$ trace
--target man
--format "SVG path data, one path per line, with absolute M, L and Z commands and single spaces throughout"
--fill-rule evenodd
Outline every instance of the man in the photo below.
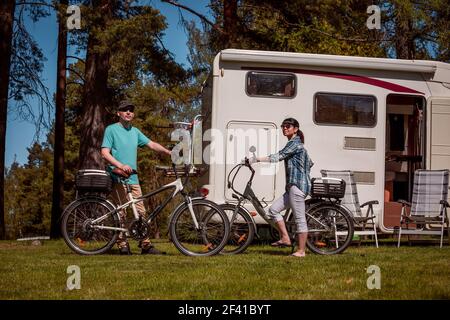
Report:
M 137 148 L 146 146 L 153 150 L 171 156 L 171 151 L 145 136 L 140 130 L 132 126 L 135 107 L 130 101 L 121 101 L 117 110 L 117 114 L 119 118 L 119 122 L 109 125 L 105 130 L 101 152 L 104 159 L 110 164 L 107 170 L 112 171 L 115 167 L 123 170 L 129 177 L 127 181 L 131 188 L 134 199 L 142 195 L 137 174 L 132 174 L 133 170 L 137 170 Z M 115 183 L 113 188 L 112 197 L 116 204 L 122 204 L 128 201 L 126 189 L 124 185 L 119 183 L 119 180 L 113 175 Z M 141 254 L 165 254 L 155 248 L 148 238 L 140 241 Z M 124 233 L 120 233 L 117 243 L 121 255 L 131 255 L 130 248 Z M 145 217 L 146 213 L 144 203 L 140 202 L 135 204 L 138 212 L 141 216 Z M 120 212 L 121 218 L 125 218 L 125 212 Z

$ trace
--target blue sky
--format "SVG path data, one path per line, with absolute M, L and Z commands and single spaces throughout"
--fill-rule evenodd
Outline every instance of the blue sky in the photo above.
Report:
M 47 60 L 44 64 L 44 68 L 42 77 L 52 96 L 55 90 L 56 80 L 57 38 L 57 29 L 56 18 L 53 13 L 52 15 L 35 23 L 27 20 L 27 27 L 41 48 Z M 165 17 L 168 25 L 163 40 L 165 47 L 171 51 L 176 61 L 188 66 L 187 57 L 188 53 L 186 32 L 180 24 L 179 17 L 180 19 L 179 9 L 169 4 L 156 0 L 147 0 L 142 3 L 149 3 L 154 7 L 160 10 Z M 30 146 L 33 141 L 35 129 L 32 124 L 16 119 L 13 113 L 9 112 L 8 117 L 6 139 L 6 154 L 5 163 L 8 168 L 15 159 L 21 164 L 26 163 L 28 154 L 26 148 Z M 180 0 L 179 3 L 184 4 L 202 14 L 208 15 L 208 9 L 209 0 Z M 199 23 L 199 18 L 183 10 L 183 16 L 187 19 L 193 20 Z M 72 47 L 68 49 L 68 55 L 75 55 Z M 45 135 L 41 139 L 45 139 Z

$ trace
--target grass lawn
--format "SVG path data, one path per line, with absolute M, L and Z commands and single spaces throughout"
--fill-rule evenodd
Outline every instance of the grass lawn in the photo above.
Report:
M 47 241 L 41 246 L 33 246 L 28 243 L 13 241 L 0 241 L 0 299 L 192 299 L 329 299 L 450 299 L 450 247 L 405 245 L 398 249 L 392 245 L 381 245 L 378 249 L 373 246 L 352 246 L 341 255 L 331 256 L 308 255 L 303 259 L 289 257 L 290 249 L 276 249 L 266 245 L 253 245 L 242 255 L 193 258 L 184 256 L 169 242 L 161 240 L 156 243 L 158 248 L 168 252 L 167 256 L 141 256 L 135 242 L 131 243 L 134 256 L 119 256 L 116 248 L 108 254 L 97 256 L 80 256 L 72 252 L 63 241 Z M 81 289 L 68 291 L 65 284 L 68 278 L 67 267 L 71 265 L 79 265 L 81 272 Z M 367 289 L 367 279 L 372 275 L 366 272 L 369 265 L 378 265 L 381 271 L 381 289 Z

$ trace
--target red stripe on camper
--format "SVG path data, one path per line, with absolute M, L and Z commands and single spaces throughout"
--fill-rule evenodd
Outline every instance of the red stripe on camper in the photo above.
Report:
M 241 67 L 242 70 L 263 71 L 273 71 L 288 72 L 321 76 L 341 79 L 363 83 L 379 87 L 396 92 L 421 94 L 424 95 L 424 93 L 415 90 L 410 88 L 393 83 L 385 81 L 362 76 L 347 74 L 314 70 L 298 69 L 276 68 L 267 68 Z

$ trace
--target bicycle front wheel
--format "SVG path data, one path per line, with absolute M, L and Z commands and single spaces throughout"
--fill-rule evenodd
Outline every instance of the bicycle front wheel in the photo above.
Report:
M 352 219 L 344 209 L 336 205 L 328 204 L 320 204 L 322 205 L 313 206 L 307 213 L 308 235 L 306 244 L 309 250 L 315 253 L 327 255 L 342 253 L 350 244 L 353 238 L 354 228 Z
M 251 217 L 244 209 L 240 208 L 236 211 L 236 205 L 230 204 L 224 204 L 220 206 L 224 211 L 228 218 L 230 222 L 230 235 L 227 243 L 225 247 L 221 252 L 223 254 L 235 254 L 242 253 L 252 242 L 254 238 L 255 232 L 255 227 L 253 221 Z
M 69 247 L 78 254 L 89 255 L 101 254 L 111 249 L 117 240 L 118 235 L 118 231 L 109 228 L 120 228 L 119 216 L 114 211 L 114 206 L 104 199 L 98 198 L 80 198 L 69 205 L 65 210 L 62 217 L 61 229 L 64 240 Z M 105 218 L 100 223 L 93 223 L 93 221 L 101 217 Z
M 173 214 L 170 223 L 169 229 L 171 240 L 179 251 L 188 256 L 210 256 L 219 253 L 226 245 L 229 233 L 229 222 L 227 217 L 223 210 L 218 205 L 211 201 L 204 199 L 196 199 L 192 201 L 192 213 L 189 207 L 186 203 L 180 206 Z M 194 214 L 199 226 L 197 228 L 194 224 L 194 220 L 192 214 Z

